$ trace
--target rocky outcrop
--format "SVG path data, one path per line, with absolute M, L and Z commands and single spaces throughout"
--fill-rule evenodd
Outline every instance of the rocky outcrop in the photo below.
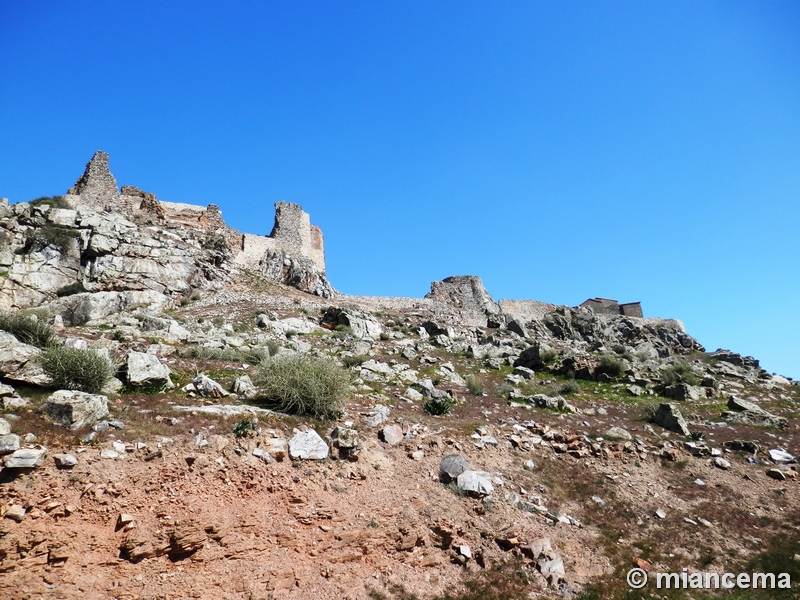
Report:
M 312 260 L 300 257 L 294 257 L 281 250 L 268 250 L 259 261 L 258 269 L 262 275 L 271 280 L 290 286 L 307 293 L 325 298 L 331 298 L 337 293 L 327 280 L 324 273 L 320 272 Z
M 431 290 L 424 298 L 435 300 L 458 310 L 461 314 L 464 324 L 473 324 L 492 327 L 499 327 L 505 323 L 505 319 L 499 306 L 485 289 L 479 276 L 452 276 L 440 281 L 431 282 Z
M 7 267 L 7 275 L 0 286 L 0 308 L 23 308 L 37 306 L 61 296 L 83 291 L 141 291 L 148 290 L 167 295 L 188 294 L 193 288 L 216 288 L 229 279 L 228 254 L 222 249 L 204 247 L 205 233 L 187 231 L 180 235 L 163 229 L 139 227 L 119 213 L 98 211 L 92 208 L 82 207 L 76 210 L 19 204 L 14 206 L 13 215 L 0 222 L 10 239 L 9 251 L 0 257 L 0 268 Z

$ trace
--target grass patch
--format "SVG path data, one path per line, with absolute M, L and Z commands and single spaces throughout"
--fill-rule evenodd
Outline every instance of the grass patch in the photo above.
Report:
M 51 224 L 47 224 L 40 227 L 28 229 L 25 234 L 25 244 L 15 253 L 25 255 L 40 251 L 47 247 L 53 247 L 63 253 L 67 253 L 74 240 L 75 242 L 81 237 L 78 231 L 68 227 Z
M 258 365 L 265 361 L 272 354 L 269 350 L 269 343 L 266 350 L 257 348 L 245 350 L 227 348 L 223 349 L 217 348 L 211 348 L 200 346 L 192 346 L 177 350 L 176 355 L 180 357 L 185 358 L 204 360 L 217 360 Z
M 46 348 L 54 343 L 55 337 L 51 327 L 35 316 L 22 313 L 13 313 L 9 314 L 0 315 L 0 329 L 8 332 L 15 336 L 20 342 L 42 348 Z

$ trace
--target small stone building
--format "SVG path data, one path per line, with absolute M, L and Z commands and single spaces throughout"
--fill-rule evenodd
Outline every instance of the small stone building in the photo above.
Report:
M 579 305 L 579 307 L 591 307 L 596 314 L 619 315 L 643 318 L 643 314 L 640 302 L 625 303 L 621 304 L 616 300 L 598 297 L 589 299 Z

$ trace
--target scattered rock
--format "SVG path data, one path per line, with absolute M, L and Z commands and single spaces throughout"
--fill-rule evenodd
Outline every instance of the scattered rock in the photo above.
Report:
M 128 384 L 134 387 L 166 388 L 167 389 L 174 387 L 170 377 L 170 371 L 168 367 L 160 362 L 156 356 L 140 352 L 129 352 L 127 360 L 127 378 Z
M 74 467 L 78 463 L 77 459 L 74 455 L 70 454 L 58 453 L 60 454 L 54 454 L 53 457 L 56 467 L 61 469 Z
M 684 435 L 689 435 L 690 431 L 686 422 L 677 406 L 672 403 L 663 403 L 659 405 L 654 417 L 654 422 L 658 425 L 668 430 Z
M 332 446 L 338 449 L 341 458 L 355 460 L 362 448 L 359 439 L 358 431 L 354 429 L 340 426 L 336 426 L 331 434 Z
M 451 454 L 442 458 L 439 469 L 439 479 L 444 483 L 448 483 L 457 479 L 460 474 L 471 469 L 468 463 L 464 458 L 457 454 Z
M 8 433 L 0 436 L 0 455 L 10 454 L 20 449 L 20 439 L 18 435 Z
M 489 473 L 477 471 L 467 470 L 459 474 L 456 480 L 458 489 L 464 492 L 482 496 L 491 495 L 493 492 L 492 477 Z
M 731 411 L 723 411 L 722 416 L 726 420 L 738 422 L 750 425 L 765 426 L 769 426 L 784 429 L 788 429 L 789 425 L 787 418 L 775 415 L 763 409 L 755 403 L 734 396 L 730 396 L 728 403 L 728 407 Z
M 381 404 L 377 404 L 373 407 L 371 416 L 364 417 L 364 421 L 368 427 L 376 427 L 389 419 L 390 409 L 386 406 Z
M 395 445 L 399 443 L 403 440 L 404 436 L 402 428 L 398 425 L 390 425 L 384 427 L 380 433 L 381 440 L 390 445 Z
M 44 411 L 54 422 L 74 430 L 80 429 L 108 415 L 108 400 L 106 396 L 70 390 L 59 390 L 49 397 L 44 406 Z
M 234 380 L 232 391 L 235 394 L 249 400 L 256 398 L 258 395 L 258 391 L 248 375 L 241 375 Z
M 17 504 L 12 504 L 6 511 L 3 516 L 6 518 L 13 520 L 17 522 L 21 522 L 24 518 L 26 514 L 25 508 Z
M 629 441 L 633 440 L 633 436 L 629 432 L 623 428 L 617 426 L 613 426 L 604 432 L 603 436 L 608 439 L 615 440 L 620 440 Z
M 190 386 L 196 393 L 205 398 L 219 398 L 228 396 L 228 393 L 220 384 L 204 374 L 198 374 L 191 383 L 184 387 L 184 392 Z
M 733 467 L 730 462 L 720 457 L 715 457 L 713 461 L 714 466 L 723 470 L 729 470 Z
M 329 454 L 329 447 L 314 429 L 303 432 L 299 432 L 292 437 L 289 442 L 289 454 L 291 459 L 312 460 L 321 460 L 327 458 Z
M 44 459 L 46 452 L 44 448 L 38 449 L 21 449 L 14 452 L 4 458 L 4 464 L 5 468 L 32 468 L 38 466 Z

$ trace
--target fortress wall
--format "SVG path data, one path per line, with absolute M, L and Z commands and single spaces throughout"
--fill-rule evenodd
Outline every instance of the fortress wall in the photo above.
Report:
M 309 257 L 312 261 L 322 273 L 325 273 L 324 239 L 321 229 L 318 226 L 311 225 L 311 246 L 309 250 Z
M 235 263 L 248 268 L 257 268 L 260 260 L 268 250 L 272 250 L 277 249 L 277 241 L 269 237 L 244 233 L 241 237 L 240 251 L 234 258 Z

